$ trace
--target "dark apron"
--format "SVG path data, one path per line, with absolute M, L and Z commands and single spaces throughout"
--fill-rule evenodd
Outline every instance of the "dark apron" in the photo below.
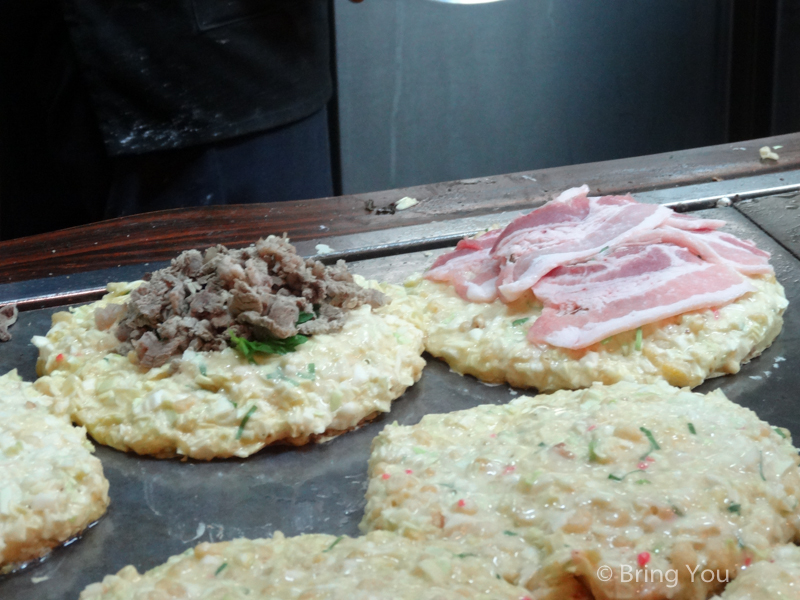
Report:
M 328 8 L 326 0 L 63 0 L 66 18 L 107 149 L 110 156 L 179 148 L 208 143 L 271 129 L 306 117 L 321 109 L 331 96 Z

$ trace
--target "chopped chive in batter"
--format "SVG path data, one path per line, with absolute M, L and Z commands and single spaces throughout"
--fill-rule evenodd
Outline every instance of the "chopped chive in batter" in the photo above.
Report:
M 525 323 L 529 320 L 529 316 L 528 318 L 523 318 L 517 319 L 512 322 L 512 326 L 519 326 Z
M 599 462 L 599 457 L 596 453 L 596 448 L 597 440 L 594 437 L 589 443 L 589 462 Z
M 288 383 L 296 387 L 300 385 L 300 382 L 287 376 L 284 372 L 282 367 L 279 367 L 274 371 L 266 376 L 268 380 L 274 380 L 283 381 Z M 303 374 L 299 374 L 298 377 L 303 377 Z
M 650 450 L 641 457 L 642 460 L 646 458 L 655 450 L 660 450 L 660 446 L 655 439 L 651 431 L 644 427 L 640 427 L 640 431 L 645 434 L 645 435 L 649 441 L 651 446 Z
M 728 506 L 728 511 L 732 513 L 739 514 L 740 514 L 741 506 L 740 504 L 730 504 L 732 505 Z
M 640 479 L 635 481 L 635 483 L 639 485 L 651 484 L 651 481 L 650 481 L 646 479 Z
M 613 335 L 612 337 L 609 337 L 601 341 L 602 346 L 603 345 L 606 345 L 611 342 L 612 338 L 613 340 Z
M 787 439 L 787 437 L 785 433 L 779 428 L 777 427 L 773 427 L 773 429 L 777 435 L 778 434 L 781 438 L 786 439 Z
M 345 536 L 338 536 L 334 542 L 332 542 L 330 546 L 325 550 L 322 552 L 326 553 L 332 550 Z
M 303 379 L 312 380 L 316 379 L 315 370 L 315 363 L 309 363 L 307 367 L 307 372 L 298 373 L 298 377 Z
M 443 320 L 440 322 L 444 325 L 448 325 L 450 323 L 456 318 L 457 314 L 453 313 L 447 317 Z
M 635 350 L 637 351 L 641 351 L 642 347 L 642 329 L 640 326 L 636 331 L 635 346 Z
M 453 555 L 458 558 L 474 557 L 478 555 L 477 554 L 471 553 L 462 553 L 458 554 Z
M 245 415 L 242 420 L 238 429 L 235 440 L 239 440 L 243 432 L 244 428 L 252 415 L 256 410 L 256 406 L 252 406 Z
M 229 563 L 225 562 L 217 569 L 215 573 L 215 577 L 219 575 L 228 565 L 228 564 Z
M 631 474 L 639 472 L 643 472 L 643 469 L 636 469 L 634 470 L 629 472 L 620 477 L 612 474 L 609 474 L 608 479 L 616 481 L 622 481 Z
M 696 430 L 694 425 L 690 422 L 687 424 L 689 432 L 694 435 L 696 435 Z
M 505 530 L 503 533 L 508 536 L 516 536 L 519 535 L 515 532 L 509 530 Z
M 202 376 L 206 376 L 207 374 L 207 368 L 205 364 L 203 363 L 202 362 L 199 366 L 199 371 Z

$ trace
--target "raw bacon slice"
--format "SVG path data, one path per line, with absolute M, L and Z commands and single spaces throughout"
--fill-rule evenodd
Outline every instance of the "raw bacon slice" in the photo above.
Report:
M 435 281 L 449 283 L 453 285 L 460 296 L 465 299 L 475 302 L 491 302 L 497 298 L 496 283 L 500 270 L 500 261 L 490 256 L 490 250 L 502 230 L 498 229 L 486 233 L 476 238 L 469 238 L 460 240 L 454 251 L 441 255 L 433 264 L 430 270 L 425 274 L 425 278 Z
M 610 257 L 617 257 L 621 248 L 628 247 L 622 256 L 640 256 L 634 263 L 639 268 L 646 253 L 641 247 L 647 244 L 672 245 L 670 250 L 659 249 L 661 258 L 671 257 L 665 266 L 670 272 L 662 276 L 681 282 L 692 281 L 694 271 L 705 273 L 711 282 L 736 281 L 726 288 L 714 290 L 716 302 L 724 303 L 752 289 L 741 277 L 733 279 L 732 270 L 748 275 L 773 273 L 768 254 L 751 243 L 718 230 L 726 222 L 715 219 L 702 219 L 676 213 L 663 206 L 636 203 L 630 196 L 588 197 L 588 186 L 566 190 L 557 199 L 530 213 L 516 219 L 504 229 L 492 231 L 477 238 L 461 240 L 454 251 L 440 257 L 426 275 L 427 279 L 451 284 L 462 298 L 473 302 L 514 301 L 530 290 L 546 302 L 545 312 L 532 330 L 544 332 L 555 316 L 580 303 L 600 301 L 590 295 L 584 298 L 599 282 L 591 279 L 586 290 L 577 284 L 564 287 L 563 277 L 572 271 L 587 276 L 595 271 L 614 272 L 624 266 L 609 264 Z M 710 293 L 682 289 L 680 297 L 674 289 L 658 289 L 670 300 L 662 307 L 658 298 L 645 293 L 644 285 L 663 286 L 658 272 L 644 270 L 646 274 L 624 275 L 622 280 L 633 286 L 633 307 L 642 307 L 637 313 L 654 315 L 653 320 L 664 318 L 659 311 L 679 310 L 675 314 L 709 304 Z M 609 310 L 624 305 L 623 300 L 606 294 L 600 314 L 609 315 L 610 324 L 601 326 L 589 319 L 585 324 L 587 331 L 596 330 L 601 337 L 607 337 L 609 328 L 619 332 L 650 322 L 640 315 L 638 324 L 626 323 Z M 582 307 L 571 318 L 573 327 L 590 312 L 594 315 L 599 309 Z M 564 296 L 556 299 L 553 284 L 556 274 Z M 678 264 L 693 267 L 684 273 L 676 272 Z M 576 339 L 591 339 L 570 329 Z M 555 330 L 543 335 L 556 336 Z
M 485 249 L 490 249 L 503 231 L 502 229 L 496 229 L 487 232 L 475 238 L 465 238 L 459 241 L 454 251 L 441 255 L 432 265 L 431 270 L 432 270 L 446 263 L 457 255 L 463 256 L 469 251 L 477 251 Z
M 476 268 L 471 272 L 469 277 L 461 275 L 454 278 L 455 289 L 460 296 L 472 302 L 493 302 L 497 297 L 497 279 L 500 272 L 500 265 L 498 261 L 490 259 L 478 264 L 476 262 Z
M 583 195 L 588 195 L 589 191 L 590 191 L 588 185 L 584 184 L 584 185 L 577 187 L 568 189 L 564 191 L 552 201 L 557 202 L 566 202 L 576 197 Z
M 717 255 L 723 262 L 745 274 L 765 274 L 775 272 L 769 263 L 770 253 L 760 249 L 750 240 L 743 240 L 727 233 L 716 231 L 695 232 L 696 236 L 702 239 Z
M 535 286 L 534 294 L 546 304 L 542 314 L 529 329 L 528 341 L 573 349 L 585 348 L 610 336 L 693 310 L 721 306 L 755 289 L 743 276 L 726 265 L 709 263 L 699 258 L 683 247 L 668 244 L 626 246 L 604 253 L 598 260 L 556 269 Z
M 607 247 L 619 246 L 640 233 L 656 228 L 672 216 L 673 212 L 664 206 L 636 203 L 632 198 L 609 196 L 591 199 L 582 194 L 566 203 L 554 202 L 514 221 L 498 239 L 492 250 L 493 255 L 507 260 L 498 279 L 498 292 L 508 302 L 520 297 L 550 271 L 562 265 L 578 262 L 591 257 Z M 559 214 L 563 217 L 559 223 L 553 218 Z
M 669 243 L 684 247 L 707 262 L 726 265 L 746 275 L 767 274 L 775 272 L 769 262 L 770 253 L 759 249 L 751 240 L 742 240 L 732 235 L 726 233 L 708 229 L 698 230 L 683 230 L 667 226 L 662 226 L 648 232 L 642 232 L 631 239 L 629 243 L 643 244 L 652 243 Z
M 706 229 L 713 230 L 723 227 L 726 223 L 724 220 L 716 219 L 708 219 L 700 218 L 678 213 L 674 213 L 665 223 L 665 225 L 685 230 L 702 230 Z
M 527 214 L 517 218 L 504 228 L 498 237 L 492 249 L 493 254 L 497 255 L 510 256 L 516 251 L 520 251 L 529 244 L 546 241 L 548 237 L 557 236 L 565 230 L 569 230 L 584 221 L 589 217 L 591 209 L 590 201 L 583 188 L 576 188 L 567 192 L 582 190 L 580 194 L 565 196 L 566 192 L 553 201 Z M 523 248 L 517 248 L 516 244 L 523 244 Z

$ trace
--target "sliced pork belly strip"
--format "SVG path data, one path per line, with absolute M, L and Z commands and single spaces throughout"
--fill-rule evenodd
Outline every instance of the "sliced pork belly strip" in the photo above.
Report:
M 514 301 L 533 288 L 547 275 L 559 267 L 593 260 L 609 248 L 613 251 L 625 245 L 670 244 L 685 248 L 708 263 L 726 266 L 748 275 L 773 273 L 768 254 L 749 242 L 716 230 L 726 223 L 716 219 L 702 219 L 676 213 L 663 206 L 636 203 L 630 196 L 589 197 L 587 185 L 565 191 L 553 201 L 530 213 L 517 218 L 504 229 L 491 231 L 477 238 L 461 240 L 454 251 L 439 257 L 425 276 L 429 280 L 452 284 L 462 298 L 475 302 L 492 302 L 499 297 L 505 301 Z
M 426 274 L 426 278 L 436 281 L 447 282 L 453 285 L 459 295 L 463 298 L 473 302 L 491 302 L 497 298 L 497 278 L 500 272 L 500 265 L 499 261 L 490 257 L 488 248 L 477 251 L 471 251 L 466 254 L 455 257 L 446 264 L 440 267 L 436 271 L 432 270 Z
M 584 184 L 584 185 L 577 187 L 568 189 L 563 192 L 552 201 L 556 202 L 565 202 L 582 195 L 588 195 L 590 190 L 588 185 Z
M 476 238 L 460 240 L 454 251 L 441 255 L 425 275 L 426 279 L 452 284 L 461 297 L 474 302 L 491 302 L 497 298 L 496 283 L 497 277 L 500 271 L 500 261 L 490 256 L 490 249 L 496 239 L 503 230 L 498 229 L 486 233 Z
M 478 250 L 466 248 L 448 253 L 441 256 L 436 260 L 431 268 L 426 273 L 424 277 L 433 281 L 450 282 L 454 280 L 457 275 L 462 274 L 474 273 L 483 270 L 484 262 L 498 262 L 491 258 L 489 249 Z
M 694 217 L 684 214 L 674 213 L 665 223 L 665 225 L 685 230 L 701 230 L 705 229 L 714 230 L 722 227 L 727 223 L 723 220 L 717 219 L 706 219 Z
M 715 251 L 720 259 L 740 272 L 746 274 L 766 274 L 775 272 L 769 263 L 770 253 L 760 249 L 750 240 L 743 240 L 727 233 L 716 231 L 701 231 L 694 234 L 698 237 L 703 239 L 708 246 Z
M 770 254 L 756 247 L 752 241 L 739 239 L 729 234 L 714 230 L 683 230 L 665 225 L 648 232 L 642 232 L 631 239 L 629 243 L 645 244 L 650 243 L 669 243 L 684 247 L 707 262 L 726 265 L 746 275 L 769 274 L 775 272 L 769 262 Z
M 493 302 L 497 297 L 497 279 L 500 272 L 500 265 L 498 261 L 494 260 L 486 260 L 480 265 L 480 269 L 472 273 L 470 277 L 457 277 L 454 283 L 457 292 L 461 297 L 473 302 Z
M 532 229 L 522 229 L 507 237 L 501 236 L 495 244 L 493 253 L 510 259 L 503 267 L 498 282 L 498 291 L 505 300 L 512 301 L 519 298 L 549 272 L 560 266 L 584 260 L 597 254 L 606 247 L 618 246 L 643 232 L 650 231 L 662 224 L 673 214 L 670 209 L 659 205 L 638 204 L 624 197 L 583 198 L 574 198 L 573 203 L 589 202 L 590 211 L 586 218 L 579 222 L 571 222 L 560 228 L 541 228 L 540 232 Z M 514 262 L 510 261 L 512 254 L 517 258 Z
M 669 244 L 656 244 L 648 246 L 629 246 L 608 252 L 595 261 L 556 269 L 535 286 L 534 293 L 545 305 L 542 314 L 529 329 L 528 341 L 573 349 L 585 348 L 610 336 L 689 311 L 723 305 L 755 289 L 744 277 L 726 265 L 707 263 L 683 248 Z
M 592 202 L 585 193 L 565 201 L 554 200 L 527 214 L 514 219 L 510 224 L 503 229 L 494 244 L 492 251 L 493 255 L 506 257 L 523 252 L 530 246 L 556 244 L 563 241 L 563 236 L 569 232 L 582 231 L 581 224 L 586 222 L 592 215 Z M 595 204 L 595 216 L 597 216 L 597 205 Z
M 440 267 L 448 263 L 452 260 L 468 256 L 472 253 L 485 249 L 490 249 L 503 230 L 501 229 L 496 229 L 483 234 L 476 238 L 465 238 L 459 241 L 455 249 L 438 257 L 434 262 L 428 273 L 429 274 L 435 271 Z

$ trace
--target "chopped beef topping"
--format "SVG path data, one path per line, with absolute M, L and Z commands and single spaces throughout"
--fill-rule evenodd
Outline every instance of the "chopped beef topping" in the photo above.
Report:
M 196 250 L 184 251 L 166 268 L 152 273 L 144 284 L 132 291 L 128 303 L 120 308 L 126 312 L 115 330 L 120 343 L 119 352 L 136 351 L 140 364 L 149 368 L 163 365 L 172 357 L 188 349 L 199 351 L 221 350 L 230 345 L 230 333 L 249 340 L 285 339 L 298 334 L 309 335 L 337 332 L 341 329 L 349 311 L 367 303 L 376 308 L 388 302 L 386 296 L 378 291 L 363 288 L 356 284 L 342 260 L 330 268 L 317 261 L 300 257 L 286 239 L 271 236 L 246 249 L 230 250 L 220 245 L 201 253 Z M 110 306 L 96 311 L 95 319 L 98 329 L 108 329 L 120 315 Z M 301 313 L 315 314 L 315 318 L 299 323 Z
M 16 322 L 18 315 L 18 310 L 16 304 L 6 304 L 0 308 L 0 342 L 6 342 L 11 340 L 12 336 L 8 331 L 9 327 Z

